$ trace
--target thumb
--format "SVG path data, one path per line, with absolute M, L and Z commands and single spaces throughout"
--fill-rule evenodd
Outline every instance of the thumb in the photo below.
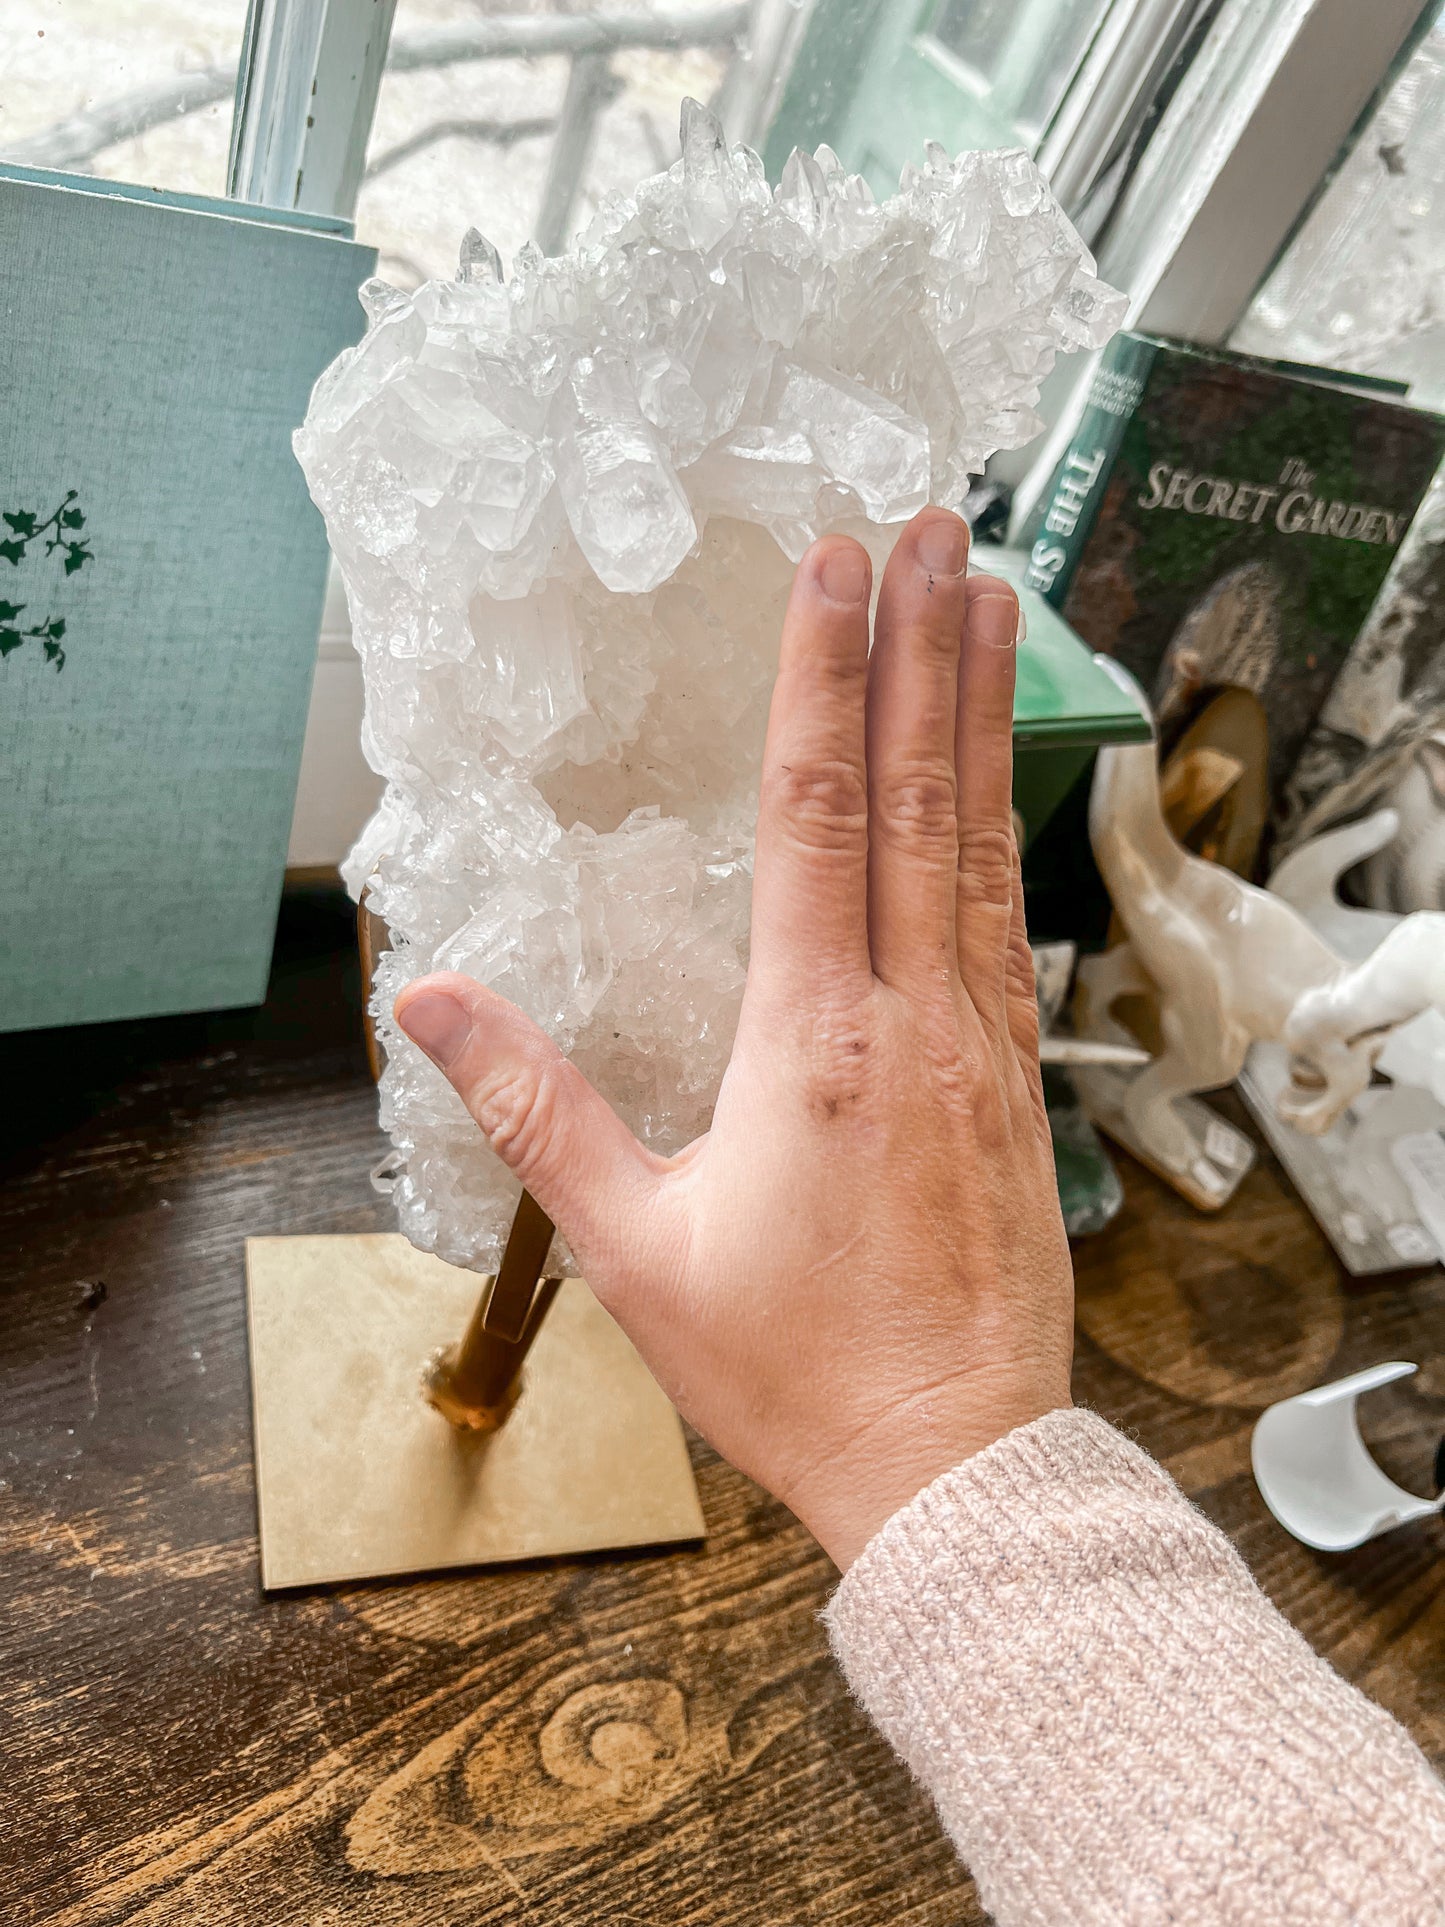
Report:
M 597 1091 L 536 1024 L 508 1001 L 461 973 L 441 972 L 418 979 L 400 992 L 393 1010 L 397 1024 L 446 1075 L 493 1149 L 558 1226 L 585 1266 L 629 1246 L 627 1226 L 635 1233 L 646 1221 L 646 1203 L 657 1185 L 660 1161 L 644 1149 Z

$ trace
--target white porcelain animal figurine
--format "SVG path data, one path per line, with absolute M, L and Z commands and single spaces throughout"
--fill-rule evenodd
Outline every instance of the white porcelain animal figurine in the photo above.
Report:
M 1290 904 L 1343 959 L 1354 964 L 1371 955 L 1399 925 L 1402 916 L 1388 910 L 1359 908 L 1344 902 L 1338 893 L 1339 878 L 1358 863 L 1386 854 L 1399 839 L 1401 828 L 1398 811 L 1387 807 L 1359 820 L 1321 833 L 1296 847 L 1272 872 L 1267 888 Z M 1433 1006 L 1391 1033 L 1377 1060 L 1377 1069 L 1398 1085 L 1414 1086 L 1429 1091 L 1439 1105 L 1445 1106 L 1445 1013 Z
M 1231 1195 L 1249 1161 L 1238 1134 L 1188 1099 L 1234 1081 L 1254 1040 L 1280 1041 L 1291 1052 L 1291 1079 L 1277 1102 L 1282 1119 L 1311 1134 L 1323 1133 L 1367 1084 L 1389 1031 L 1426 1008 L 1445 1005 L 1445 915 L 1423 913 L 1404 919 L 1368 958 L 1352 966 L 1281 899 L 1188 852 L 1170 832 L 1160 806 L 1155 748 L 1145 744 L 1105 748 L 1099 755 L 1090 804 L 1090 836 L 1097 862 L 1128 939 L 1080 965 L 1075 1027 L 1083 1037 L 1118 1037 L 1122 1028 L 1109 1015 L 1115 1001 L 1133 991 L 1156 995 L 1164 1049 L 1139 1073 L 1097 1072 L 1079 1081 L 1097 1122 L 1203 1208 L 1216 1208 Z
M 1402 774 L 1384 797 L 1399 816 L 1398 832 L 1388 844 L 1373 855 L 1365 868 L 1367 900 L 1377 909 L 1405 912 L 1422 909 L 1445 909 L 1445 729 L 1436 729 L 1417 743 Z

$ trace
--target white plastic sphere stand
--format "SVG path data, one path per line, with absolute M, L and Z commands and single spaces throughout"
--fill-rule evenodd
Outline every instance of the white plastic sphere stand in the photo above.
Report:
M 1417 1372 L 1415 1363 L 1393 1360 L 1269 1406 L 1259 1419 L 1252 1437 L 1251 1454 L 1255 1480 L 1268 1508 L 1281 1525 L 1304 1544 L 1321 1551 L 1346 1551 L 1401 1525 L 1445 1510 L 1445 1492 L 1432 1499 L 1418 1497 L 1390 1480 L 1367 1451 L 1357 1423 L 1356 1403 L 1360 1395 Z

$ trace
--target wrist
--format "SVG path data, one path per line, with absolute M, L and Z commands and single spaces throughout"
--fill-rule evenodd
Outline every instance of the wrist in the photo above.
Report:
M 972 1398 L 956 1396 L 955 1387 L 929 1388 L 869 1424 L 830 1459 L 798 1479 L 781 1495 L 843 1573 L 889 1520 L 941 1476 L 1021 1426 L 1072 1404 L 1067 1381 L 1055 1389 L 1038 1386 L 1000 1398 L 997 1388 L 984 1406 Z

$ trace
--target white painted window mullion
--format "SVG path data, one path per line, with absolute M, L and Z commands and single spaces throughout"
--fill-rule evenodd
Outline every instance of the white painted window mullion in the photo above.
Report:
M 228 189 L 237 200 L 347 217 L 354 214 L 396 0 L 251 0 L 237 88 Z

